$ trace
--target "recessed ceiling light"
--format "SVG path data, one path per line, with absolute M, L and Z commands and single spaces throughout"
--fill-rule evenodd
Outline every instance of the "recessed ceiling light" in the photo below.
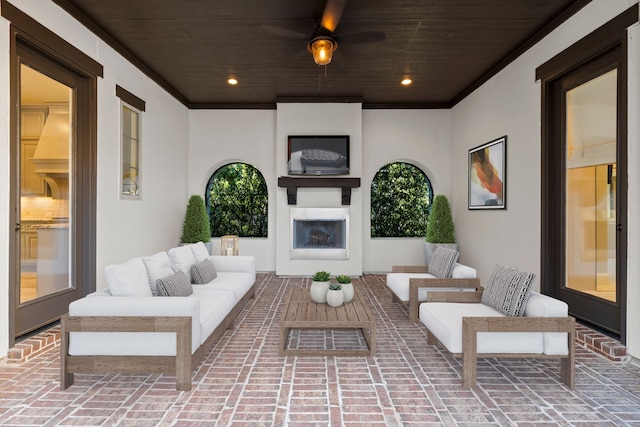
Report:
M 238 84 L 238 80 L 234 78 L 229 78 L 227 81 L 228 84 L 231 85 L 236 85 Z
M 401 82 L 402 85 L 407 86 L 412 84 L 412 80 L 409 78 L 404 78 Z

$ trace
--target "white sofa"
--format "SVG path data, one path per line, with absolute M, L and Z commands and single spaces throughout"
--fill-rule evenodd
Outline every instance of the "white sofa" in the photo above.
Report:
M 515 357 L 556 358 L 561 359 L 560 379 L 571 389 L 574 385 L 574 359 L 575 319 L 568 316 L 568 307 L 566 303 L 548 296 L 533 292 L 529 294 L 522 317 L 507 316 L 492 306 L 482 303 L 482 291 L 470 292 L 429 292 L 426 303 L 420 304 L 419 313 L 420 320 L 427 329 L 427 340 L 429 344 L 441 343 L 448 351 L 456 356 L 462 356 L 464 386 L 472 387 L 476 384 L 477 357 Z
M 248 256 L 210 256 L 203 243 L 174 248 L 148 257 L 135 258 L 123 264 L 108 266 L 105 271 L 109 288 L 100 290 L 70 304 L 68 315 L 61 319 L 62 344 L 61 349 L 61 388 L 65 389 L 73 383 L 74 373 L 166 373 L 176 375 L 177 390 L 191 389 L 191 368 L 196 366 L 227 328 L 232 327 L 235 315 L 255 293 L 255 258 Z M 182 269 L 191 278 L 191 266 L 206 259 L 211 260 L 217 277 L 205 284 L 191 284 L 192 292 L 189 296 L 155 296 L 153 289 L 158 280 Z
M 456 262 L 450 278 L 439 278 L 428 272 L 428 266 L 392 266 L 392 272 L 387 274 L 386 280 L 386 284 L 393 294 L 393 301 L 397 303 L 402 302 L 404 303 L 409 302 L 409 315 L 410 321 L 416 323 L 418 320 L 418 307 L 420 302 L 427 301 L 427 296 L 428 290 L 451 291 L 475 290 L 471 288 L 479 285 L 476 275 L 476 269 Z

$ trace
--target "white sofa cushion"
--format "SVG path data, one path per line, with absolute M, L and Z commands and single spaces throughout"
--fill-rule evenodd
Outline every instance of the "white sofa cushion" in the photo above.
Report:
M 139 297 L 117 298 L 109 296 L 102 296 L 98 295 L 73 301 L 69 306 L 69 316 L 190 316 L 192 320 L 192 354 L 201 345 L 200 304 L 198 298 L 192 297 Z M 70 337 L 70 345 L 69 354 L 74 355 L 157 355 L 172 356 L 176 354 L 176 334 L 160 332 L 151 333 L 125 332 L 120 333 L 110 332 L 71 332 Z
M 200 262 L 207 258 L 211 255 L 203 242 L 199 242 L 191 244 L 185 246 L 187 246 L 191 249 L 194 256 L 196 262 Z
M 453 278 L 477 278 L 477 273 L 475 269 L 471 267 L 458 263 L 456 263 L 451 276 Z
M 451 353 L 462 354 L 462 317 L 505 317 L 502 313 L 491 307 L 478 303 L 443 303 L 431 302 L 420 305 L 420 320 Z M 543 344 L 543 334 L 538 332 L 525 333 L 515 332 L 496 332 L 492 333 L 480 332 L 477 338 L 477 353 L 525 353 L 542 354 L 544 349 Z
M 200 345 L 203 344 L 212 333 L 221 323 L 228 314 L 234 309 L 236 302 L 233 292 L 223 290 L 205 289 L 201 286 L 196 286 L 194 289 L 194 296 L 198 298 L 200 302 Z
M 189 245 L 179 246 L 180 247 L 171 248 L 168 252 L 169 257 L 172 269 L 176 272 L 179 270 L 181 270 L 186 273 L 190 280 L 191 278 L 191 266 L 196 263 L 195 257 L 191 248 Z
M 568 305 L 564 302 L 560 300 L 544 295 L 535 292 L 531 292 L 525 311 L 525 317 L 568 317 Z M 543 333 L 544 347 L 544 353 L 548 355 L 564 355 L 568 354 L 568 338 L 566 333 L 551 333 L 547 332 Z
M 387 285 L 390 289 L 400 300 L 405 302 L 409 300 L 409 278 L 435 278 L 434 275 L 427 273 L 388 273 L 386 279 Z M 418 297 L 419 301 L 426 301 L 427 289 L 422 287 L 418 292 Z
M 134 258 L 124 263 L 105 266 L 105 276 L 111 295 L 116 296 L 153 296 L 149 284 L 149 280 L 145 265 L 141 258 Z
M 442 246 L 438 246 L 434 252 L 429 262 L 428 271 L 435 276 L 441 278 L 449 278 L 451 277 L 456 263 L 460 253 L 456 250 L 446 248 Z
M 223 290 L 233 293 L 236 303 L 241 300 L 253 285 L 255 282 L 251 274 L 240 272 L 218 272 L 217 277 L 207 284 L 194 286 L 194 289 L 213 290 Z
M 256 276 L 255 256 L 210 256 L 209 258 L 212 262 L 218 274 L 221 272 L 238 272 L 249 273 L 253 282 L 255 282 Z
M 151 256 L 143 257 L 142 259 L 146 267 L 149 281 L 149 286 L 153 295 L 158 295 L 157 286 L 157 280 L 167 277 L 173 274 L 174 272 L 172 268 L 168 254 L 164 252 L 159 252 Z

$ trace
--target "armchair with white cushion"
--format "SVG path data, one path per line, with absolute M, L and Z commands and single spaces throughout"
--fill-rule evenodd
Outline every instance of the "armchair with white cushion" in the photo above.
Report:
M 427 329 L 427 343 L 434 345 L 440 342 L 453 356 L 462 356 L 463 374 L 463 384 L 466 388 L 476 386 L 477 357 L 546 358 L 560 359 L 560 379 L 568 388 L 573 388 L 575 380 L 575 319 L 568 316 L 568 304 L 554 298 L 531 291 L 531 284 L 535 275 L 500 265 L 496 265 L 484 290 L 471 292 L 429 292 L 426 303 L 420 305 L 419 318 Z
M 427 293 L 434 291 L 471 291 L 480 288 L 475 269 L 457 262 L 459 252 L 439 246 L 433 253 L 428 266 L 392 266 L 392 272 L 387 274 L 386 283 L 392 293 L 393 303 L 409 302 L 409 318 L 412 323 L 418 323 L 418 311 L 419 303 L 427 300 Z

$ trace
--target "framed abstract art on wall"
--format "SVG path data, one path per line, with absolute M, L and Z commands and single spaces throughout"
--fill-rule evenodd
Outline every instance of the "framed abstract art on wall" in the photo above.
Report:
M 506 209 L 506 149 L 507 135 L 496 139 L 469 150 L 469 167 L 468 171 L 469 175 L 468 192 L 468 209 Z

